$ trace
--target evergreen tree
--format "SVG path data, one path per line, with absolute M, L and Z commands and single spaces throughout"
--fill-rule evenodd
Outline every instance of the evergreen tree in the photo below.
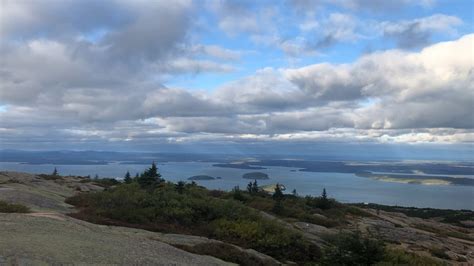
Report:
M 320 198 L 320 204 L 319 204 L 321 209 L 330 209 L 331 207 L 331 203 L 327 196 L 327 193 L 325 188 L 323 188 L 323 190 L 322 194 Z
M 257 194 L 258 194 L 259 189 L 258 186 L 257 180 L 255 179 L 252 185 L 252 193 Z
M 58 172 L 56 167 L 55 167 L 53 172 L 52 175 L 54 176 L 58 176 Z
M 292 194 L 293 196 L 297 197 L 298 195 L 297 191 L 295 190 L 297 189 L 293 189 Z
M 279 183 L 277 183 L 275 187 L 275 191 L 272 197 L 273 199 L 277 201 L 281 201 L 284 197 L 284 195 L 281 189 L 281 187 Z
M 133 183 L 131 182 L 133 181 L 129 172 L 130 171 L 127 171 L 124 177 L 124 182 L 127 184 Z
M 253 187 L 252 182 L 249 182 L 247 186 L 247 191 L 250 193 L 248 194 L 252 194 L 253 190 Z
M 98 180 L 99 178 L 98 174 L 97 173 L 94 177 L 94 180 Z
M 275 201 L 274 207 L 273 207 L 272 211 L 275 213 L 280 214 L 283 210 L 283 206 L 282 201 L 284 197 L 284 195 L 281 189 L 281 187 L 279 183 L 277 183 L 275 189 L 275 191 L 272 197 Z
M 160 183 L 162 182 L 161 175 L 158 171 L 156 164 L 153 162 L 151 167 L 144 172 L 137 180 L 140 185 L 142 188 L 146 188 L 152 190 Z

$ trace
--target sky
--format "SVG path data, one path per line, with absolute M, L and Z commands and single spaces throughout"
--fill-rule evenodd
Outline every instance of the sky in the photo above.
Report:
M 474 2 L 458 0 L 385 1 L 381 0 L 331 0 L 246 1 L 130 0 L 0 0 L 0 149 L 100 149 L 152 150 L 175 145 L 204 148 L 203 144 L 239 146 L 258 145 L 314 145 L 329 143 L 356 143 L 408 145 L 416 144 L 451 145 L 457 147 L 474 147 Z

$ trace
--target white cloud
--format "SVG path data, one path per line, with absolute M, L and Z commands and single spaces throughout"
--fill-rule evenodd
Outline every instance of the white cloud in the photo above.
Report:
M 218 140 L 246 141 L 253 140 L 289 141 L 294 140 L 336 140 L 410 142 L 473 142 L 474 70 L 474 34 L 467 35 L 457 40 L 430 45 L 420 51 L 392 50 L 373 52 L 346 64 L 322 63 L 293 68 L 263 68 L 250 75 L 226 83 L 213 91 L 194 91 L 163 86 L 163 77 L 189 73 L 215 72 L 226 73 L 239 70 L 236 66 L 245 52 L 216 45 L 204 45 L 189 36 L 194 8 L 191 2 L 148 1 L 79 1 L 75 2 L 50 0 L 42 3 L 23 1 L 2 1 L 1 21 L 6 21 L 1 33 L 0 104 L 7 107 L 0 112 L 1 142 L 10 143 L 52 141 L 59 139 L 74 142 L 157 140 L 173 141 Z M 243 3 L 220 1 L 211 3 L 217 16 L 217 26 L 234 36 L 245 32 L 248 39 L 266 47 L 277 47 L 290 56 L 314 55 L 325 46 L 340 42 L 354 42 L 364 37 L 361 30 L 367 23 L 352 15 L 334 12 L 319 21 L 312 12 L 292 21 L 295 31 L 304 32 L 302 36 L 284 37 L 284 32 L 278 28 L 284 19 L 272 8 L 255 9 Z M 435 15 L 413 20 L 370 24 L 400 42 L 401 48 L 427 45 L 432 33 L 454 34 L 461 21 L 455 16 Z M 346 8 L 360 9 L 370 1 L 353 1 L 355 6 Z M 402 43 L 407 36 L 414 36 L 412 43 Z M 73 6 L 81 16 L 67 12 Z M 112 19 L 110 9 L 119 15 Z

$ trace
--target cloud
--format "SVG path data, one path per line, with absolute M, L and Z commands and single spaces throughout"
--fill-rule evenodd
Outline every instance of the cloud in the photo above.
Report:
M 396 22 L 382 22 L 380 26 L 385 36 L 396 40 L 398 47 L 408 49 L 421 47 L 430 43 L 431 41 L 432 34 L 441 32 L 451 34 L 456 33 L 455 27 L 462 24 L 462 20 L 457 17 L 439 14 L 436 14 L 431 16 L 412 20 L 407 20 Z
M 422 0 L 418 1 L 404 0 L 395 1 L 375 0 L 288 0 L 287 3 L 299 13 L 302 13 L 311 16 L 318 12 L 329 7 L 327 6 L 341 8 L 353 11 L 366 11 L 374 13 L 401 12 L 406 8 L 410 6 L 419 7 L 426 9 L 433 7 L 437 2 L 434 0 Z
M 198 60 L 187 58 L 176 58 L 159 67 L 159 69 L 167 73 L 193 73 L 195 74 L 203 72 L 231 72 L 235 70 L 235 67 L 227 64 L 223 64 L 208 60 Z
M 2 26 L 0 29 L 0 36 L 5 39 L 7 38 L 22 39 L 30 39 L 42 37 L 55 38 L 61 38 L 94 32 L 98 28 L 108 29 L 112 30 L 127 24 L 133 20 L 133 15 L 128 11 L 126 6 L 119 1 L 100 1 L 86 0 L 82 1 L 58 0 L 34 1 L 22 1 L 6 0 L 1 2 L 0 22 L 2 20 Z
M 389 12 L 400 11 L 404 8 L 408 6 L 420 6 L 424 8 L 430 8 L 435 4 L 435 0 L 427 0 L 413 1 L 407 0 L 395 1 L 373 0 L 340 0 L 335 2 L 337 4 L 342 6 L 346 8 L 360 10 L 366 10 L 376 12 Z
M 287 77 L 310 95 L 322 100 L 333 101 L 361 101 L 361 99 L 377 99 L 373 104 L 353 110 L 356 115 L 361 117 L 356 120 L 356 127 L 370 128 L 472 128 L 474 123 L 471 111 L 474 101 L 474 73 L 471 58 L 465 56 L 472 48 L 474 41 L 474 35 L 467 35 L 457 41 L 441 43 L 428 47 L 417 53 L 411 53 L 395 50 L 375 53 L 364 56 L 352 64 L 348 65 L 340 65 L 320 64 L 286 71 Z
M 235 138 L 297 139 L 329 139 L 355 134 L 352 138 L 357 139 L 388 141 L 418 140 L 468 141 L 474 124 L 471 109 L 474 104 L 474 73 L 471 59 L 464 55 L 473 48 L 474 35 L 467 35 L 456 41 L 440 43 L 428 47 L 419 52 L 408 52 L 397 50 L 368 54 L 349 64 L 319 64 L 293 69 L 263 69 L 253 75 L 223 86 L 213 93 L 203 92 L 189 92 L 183 89 L 160 87 L 149 88 L 149 84 L 133 87 L 107 89 L 103 88 L 78 88 L 62 90 L 59 97 L 46 97 L 50 101 L 42 101 L 41 92 L 36 101 L 23 107 L 12 105 L 2 112 L 2 127 L 4 132 L 19 131 L 26 135 L 27 130 L 63 128 L 62 133 L 76 136 L 80 133 L 84 139 L 88 134 L 90 138 L 113 136 L 113 139 L 126 139 L 142 135 L 143 125 L 147 125 L 145 132 L 158 136 L 179 136 L 179 140 L 192 139 L 193 134 L 226 134 Z M 116 132 L 116 125 L 121 125 L 124 134 Z M 155 121 L 143 124 L 139 121 Z M 331 132 L 340 132 L 330 137 Z M 446 132 L 452 133 L 449 137 Z
M 0 141 L 9 145 L 30 142 L 53 143 L 57 140 L 73 143 L 95 143 L 146 141 L 288 141 L 309 140 L 332 141 L 340 140 L 398 142 L 469 142 L 473 140 L 474 73 L 471 53 L 474 46 L 474 35 L 470 34 L 456 40 L 429 45 L 432 34 L 454 34 L 461 20 L 453 16 L 438 15 L 406 21 L 373 23 L 377 30 L 398 41 L 401 49 L 428 45 L 420 51 L 395 49 L 370 53 L 344 64 L 327 62 L 289 68 L 284 64 L 261 68 L 243 77 L 236 73 L 249 62 L 242 62 L 245 51 L 205 42 L 191 34 L 196 8 L 189 1 L 110 1 L 98 3 L 94 1 L 59 1 L 49 0 L 41 5 L 33 1 L 4 1 L 1 20 L 8 21 L 2 28 L 0 50 Z M 294 21 L 293 30 L 306 35 L 285 37 L 279 26 L 284 18 L 273 8 L 262 8 L 239 2 L 218 1 L 210 3 L 216 16 L 216 25 L 229 34 L 229 40 L 235 40 L 240 33 L 246 36 L 248 43 L 263 45 L 267 50 L 276 47 L 291 56 L 318 54 L 318 50 L 342 42 L 350 43 L 366 38 L 361 29 L 367 24 L 352 14 L 334 12 L 320 20 L 310 14 Z M 232 73 L 237 78 L 223 83 L 213 90 L 202 91 L 166 86 L 167 78 L 185 74 L 210 73 Z M 251 64 L 261 65 L 258 57 Z M 75 9 L 79 15 L 64 11 Z
M 224 48 L 217 45 L 197 45 L 191 48 L 198 54 L 202 54 L 210 56 L 216 58 L 229 61 L 239 60 L 244 52 L 242 51 L 238 51 Z

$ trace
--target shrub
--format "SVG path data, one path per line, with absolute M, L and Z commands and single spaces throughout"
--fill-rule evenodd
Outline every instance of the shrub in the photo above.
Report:
M 430 252 L 433 256 L 443 259 L 450 260 L 450 257 L 446 254 L 445 250 L 438 248 L 432 248 L 431 250 L 430 248 Z
M 444 265 L 435 259 L 419 255 L 415 253 L 409 253 L 403 250 L 397 249 L 391 249 L 387 248 L 384 255 L 383 261 L 376 264 L 377 266 L 405 265 L 412 266 L 410 265 L 417 266 L 429 266 Z
M 97 185 L 105 188 L 109 188 L 116 185 L 120 184 L 120 182 L 113 178 L 102 178 L 98 179 L 94 179 L 93 182 Z
M 0 200 L 0 213 L 29 213 L 30 211 L 31 210 L 27 207 L 23 205 L 19 204 L 14 204 L 3 201 Z
M 295 231 L 286 228 L 282 225 L 264 218 L 255 210 L 236 200 L 211 197 L 209 191 L 196 185 L 186 184 L 182 193 L 178 192 L 174 183 L 163 183 L 152 192 L 135 182 L 131 184 L 121 184 L 107 191 L 81 194 L 70 198 L 66 201 L 80 208 L 80 212 L 72 216 L 95 222 L 122 225 L 147 229 L 151 230 L 178 233 L 190 233 L 208 237 L 212 237 L 248 248 L 252 248 L 277 258 L 289 259 L 297 262 L 314 261 L 320 256 L 319 248 L 305 240 L 302 236 Z
M 330 245 L 324 250 L 321 265 L 372 265 L 382 260 L 384 256 L 384 246 L 382 242 L 361 236 L 360 233 L 341 233 L 329 239 Z
M 46 174 L 39 174 L 38 176 L 46 180 L 63 180 L 63 177 L 59 176 L 58 174 L 54 175 Z

